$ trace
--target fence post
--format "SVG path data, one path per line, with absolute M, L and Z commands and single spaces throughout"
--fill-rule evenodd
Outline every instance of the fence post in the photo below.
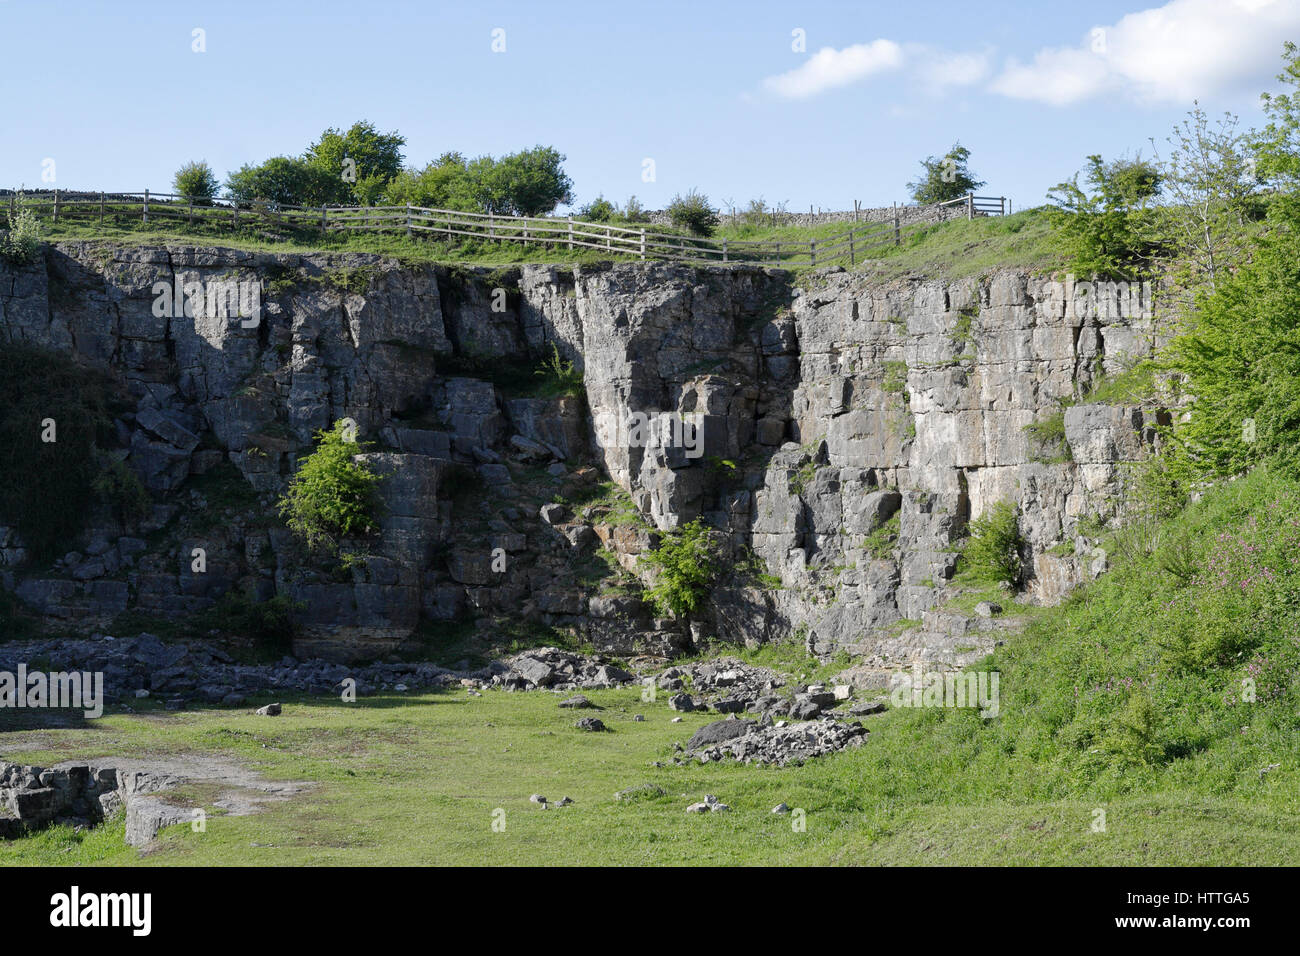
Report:
M 1007 214 L 1006 205 L 1006 197 L 1000 197 L 1001 215 L 1005 216 Z
M 489 234 L 490 238 L 495 239 L 495 223 L 494 214 L 489 214 Z
M 781 260 L 781 242 L 777 241 L 775 244 L 775 252 L 776 262 L 779 267 Z
M 239 203 L 237 199 L 232 199 L 233 228 L 237 230 L 239 222 Z
M 640 230 L 640 259 L 644 260 L 646 256 L 646 231 L 643 226 Z
M 611 238 L 611 229 L 609 225 L 606 225 L 606 245 L 607 251 L 612 251 Z
M 853 230 L 850 230 L 848 234 L 848 238 L 850 253 L 850 262 L 851 266 L 855 264 L 855 257 L 854 234 Z
M 573 249 L 573 218 L 571 215 L 567 217 L 568 247 L 570 251 Z
M 816 240 L 814 239 L 809 242 L 810 252 L 810 266 L 816 266 Z
M 148 222 L 149 189 L 144 190 L 143 211 L 143 217 L 142 221 L 146 223 Z
M 56 187 L 54 191 L 53 220 L 57 223 L 59 212 L 59 189 Z
M 321 228 L 323 232 L 327 230 L 327 207 L 323 204 L 320 208 L 321 216 Z
M 193 198 L 189 196 L 188 220 L 188 224 L 191 225 L 193 224 L 193 219 L 194 205 Z
M 406 234 L 408 239 L 410 239 L 412 235 L 412 227 L 411 204 L 407 203 L 406 206 Z
M 968 193 L 967 198 L 968 221 L 973 219 L 973 193 Z
M 728 240 L 725 238 L 723 238 L 722 243 L 722 259 L 723 263 L 728 262 Z
M 896 246 L 900 244 L 901 238 L 900 231 L 900 219 L 897 202 L 894 202 L 894 242 Z
M 859 201 L 855 199 L 854 202 L 854 221 L 856 224 L 859 220 Z

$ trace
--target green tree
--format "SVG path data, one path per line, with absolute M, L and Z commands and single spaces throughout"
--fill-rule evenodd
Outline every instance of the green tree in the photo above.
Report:
M 593 201 L 581 207 L 578 212 L 578 217 L 585 220 L 596 222 L 609 222 L 619 214 L 616 206 L 608 200 L 604 198 L 602 193 Z
M 176 193 L 199 204 L 208 205 L 216 195 L 219 188 L 219 183 L 211 168 L 206 161 L 192 161 L 184 164 L 176 172 L 173 181 L 173 188 Z
M 1265 93 L 1261 94 L 1262 108 L 1269 121 L 1263 130 L 1250 136 L 1250 144 L 1253 149 L 1257 173 L 1263 180 L 1283 189 L 1293 188 L 1300 184 L 1300 48 L 1293 42 L 1287 41 L 1283 49 L 1284 69 L 1277 76 L 1278 81 L 1292 90 L 1288 93 L 1273 94 Z
M 675 225 L 689 229 L 693 234 L 706 237 L 712 235 L 719 223 L 719 211 L 711 205 L 707 196 L 691 188 L 687 193 L 675 195 L 666 209 L 671 222 Z
M 985 185 L 985 182 L 976 180 L 968 167 L 970 150 L 957 143 L 942 157 L 931 156 L 921 161 L 924 173 L 920 180 L 907 184 L 913 199 L 919 203 L 926 204 L 949 201 L 962 197 Z
M 1269 230 L 1252 241 L 1240 268 L 1221 277 L 1212 293 L 1201 297 L 1185 331 L 1170 344 L 1170 363 L 1188 378 L 1184 388 L 1193 398 L 1186 420 L 1172 429 L 1171 466 L 1184 482 L 1195 485 L 1209 479 L 1241 475 L 1255 464 L 1271 460 L 1287 473 L 1300 474 L 1300 267 L 1300 197 L 1285 193 L 1274 200 L 1269 213 Z
M 572 182 L 561 166 L 566 157 L 553 148 L 539 146 L 504 156 L 496 160 L 485 156 L 475 160 L 469 165 L 469 177 L 483 210 L 494 213 L 527 216 L 538 216 L 552 212 L 558 204 L 573 202 Z
M 622 218 L 629 223 L 640 223 L 649 221 L 649 215 L 635 195 L 629 197 L 622 210 Z
M 1212 290 L 1220 274 L 1238 261 L 1245 245 L 1247 220 L 1253 216 L 1252 198 L 1257 184 L 1253 163 L 1248 154 L 1245 134 L 1238 132 L 1238 118 L 1229 112 L 1213 125 L 1198 104 L 1174 130 L 1168 141 L 1170 149 L 1165 157 L 1155 153 L 1160 164 L 1160 183 L 1167 202 L 1157 207 L 1154 226 L 1158 236 L 1168 236 L 1174 277 L 1179 288 L 1190 291 L 1205 282 Z
M 662 533 L 658 548 L 643 555 L 643 560 L 657 572 L 655 583 L 647 590 L 652 602 L 663 615 L 685 616 L 695 611 L 707 595 L 717 572 L 717 555 L 710 539 L 709 529 L 698 518 L 672 532 Z
M 395 205 L 409 204 L 426 208 L 477 211 L 481 208 L 473 194 L 469 181 L 467 163 L 459 152 L 448 152 L 419 170 L 404 169 L 386 186 L 385 201 Z
M 379 505 L 377 487 L 380 477 L 354 458 L 367 446 L 349 440 L 351 424 L 341 419 L 330 429 L 317 432 L 318 445 L 315 451 L 304 459 L 278 504 L 278 509 L 290 529 L 304 540 L 311 549 L 337 554 L 341 538 L 375 533 L 379 529 L 375 518 Z
M 404 137 L 396 132 L 382 133 L 370 122 L 363 120 L 355 123 L 346 131 L 330 128 L 324 131 L 319 139 L 308 147 L 303 157 L 306 162 L 320 171 L 324 179 L 334 184 L 330 201 L 342 204 L 370 204 L 382 194 L 386 186 L 402 172 Z
M 539 146 L 496 159 L 486 155 L 467 161 L 459 152 L 447 152 L 421 170 L 402 170 L 387 185 L 385 196 L 390 203 L 508 215 L 538 216 L 551 212 L 558 204 L 572 202 L 572 183 L 561 167 L 565 157 L 550 147 Z
M 281 205 L 314 206 L 339 203 L 347 200 L 350 194 L 340 193 L 341 181 L 323 169 L 300 158 L 279 156 L 256 165 L 246 164 L 228 176 L 226 186 L 229 197 L 242 204 L 248 204 L 261 200 Z
M 1108 163 L 1095 153 L 1087 158 L 1087 192 L 1078 185 L 1078 174 L 1049 191 L 1048 196 L 1056 205 L 1048 208 L 1057 241 L 1076 273 L 1109 278 L 1129 278 L 1149 265 L 1158 247 L 1154 236 L 1152 205 L 1161 188 L 1160 173 L 1153 164 L 1141 159 L 1118 159 Z

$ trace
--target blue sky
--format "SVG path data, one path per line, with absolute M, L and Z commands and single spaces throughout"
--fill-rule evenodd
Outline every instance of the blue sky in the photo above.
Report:
M 1300 0 L 1173 0 L 1169 2 L 817 2 L 616 2 L 423 3 L 388 0 L 219 2 L 0 0 L 5 64 L 0 72 L 0 186 L 41 185 L 43 160 L 54 159 L 55 185 L 66 188 L 167 191 L 175 168 L 189 159 L 206 159 L 221 177 L 245 162 L 299 152 L 325 128 L 364 119 L 407 136 L 407 162 L 418 166 L 446 150 L 498 154 L 543 142 L 564 151 L 580 204 L 601 193 L 619 202 L 634 193 L 651 209 L 691 186 L 741 205 L 752 198 L 837 209 L 902 201 L 924 155 L 941 154 L 956 140 L 968 147 L 985 193 L 1010 196 L 1017 208 L 1042 203 L 1046 189 L 1080 168 L 1086 154 L 1151 153 L 1197 96 L 1209 112 L 1237 111 L 1246 125 L 1259 123 L 1258 93 L 1275 87 L 1283 39 L 1300 40 Z M 505 30 L 505 52 L 492 52 L 493 29 Z M 642 181 L 646 158 L 655 160 L 655 182 Z M 205 52 L 193 52 L 193 30 L 203 30 Z

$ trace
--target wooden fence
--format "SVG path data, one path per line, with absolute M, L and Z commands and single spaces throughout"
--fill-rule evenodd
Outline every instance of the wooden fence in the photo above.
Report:
M 815 240 L 746 240 L 687 236 L 658 227 L 631 227 L 558 217 L 524 217 L 428 208 L 416 206 L 308 207 L 261 202 L 240 203 L 225 199 L 193 200 L 176 194 L 57 191 L 9 192 L 6 200 L 11 214 L 24 207 L 55 221 L 116 222 L 124 219 L 148 224 L 174 222 L 236 230 L 243 228 L 318 230 L 324 232 L 360 231 L 398 233 L 450 242 L 465 241 L 516 242 L 568 249 L 589 249 L 641 259 L 786 267 L 829 265 L 846 261 L 851 265 L 870 251 L 899 243 L 909 232 L 935 224 L 931 221 L 901 222 L 902 207 L 896 208 L 892 220 L 856 224 L 841 233 Z M 967 218 L 1006 214 L 1010 210 L 1006 198 L 969 195 L 936 205 L 964 210 Z

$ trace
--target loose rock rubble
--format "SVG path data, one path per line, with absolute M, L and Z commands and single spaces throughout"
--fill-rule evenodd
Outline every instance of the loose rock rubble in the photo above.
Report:
M 494 670 L 501 669 L 490 678 L 490 684 L 508 690 L 531 690 L 541 688 L 560 690 L 591 689 L 604 689 L 622 686 L 636 679 L 631 673 L 603 660 L 551 647 L 527 650 L 493 666 Z
M 716 722 L 698 730 L 686 749 L 687 757 L 706 762 L 728 759 L 781 766 L 801 763 L 805 760 L 859 745 L 866 739 L 867 730 L 857 723 L 848 723 L 829 718 L 820 719 L 792 724 L 761 722 L 737 719 Z M 686 758 L 678 757 L 675 762 L 683 763 Z
M 485 687 L 519 690 L 551 689 L 555 690 L 602 689 L 622 686 L 636 679 L 633 674 L 604 660 L 551 647 L 529 650 L 473 671 L 456 671 L 428 662 L 384 662 L 358 667 L 317 659 L 298 660 L 288 656 L 273 664 L 240 664 L 219 648 L 206 642 L 166 643 L 149 633 L 121 639 L 97 634 L 83 640 L 13 642 L 0 645 L 0 670 L 15 671 L 20 663 L 48 659 L 51 670 L 103 672 L 106 704 L 151 697 L 163 698 L 170 709 L 209 704 L 241 707 L 249 696 L 285 691 L 312 694 L 340 694 L 348 680 L 354 681 L 358 697 L 388 690 L 399 692 L 462 685 L 471 693 Z
M 851 698 L 853 689 L 848 685 L 829 687 L 817 684 L 788 686 L 785 677 L 778 672 L 729 658 L 666 668 L 655 681 L 660 689 L 676 692 L 668 700 L 671 710 L 686 712 L 713 710 L 722 714 L 755 713 L 774 720 L 788 718 L 798 721 L 812 720 Z M 697 694 L 686 693 L 687 683 Z
M 712 708 L 722 713 L 734 713 L 750 709 L 759 698 L 773 697 L 775 691 L 785 686 L 785 678 L 777 672 L 727 658 L 718 660 L 670 667 L 657 676 L 657 685 L 661 690 L 680 691 L 689 683 L 695 692 L 712 698 Z M 673 708 L 683 710 L 700 709 L 701 699 L 691 698 L 695 706 Z M 678 695 L 669 701 L 676 700 L 685 695 Z

